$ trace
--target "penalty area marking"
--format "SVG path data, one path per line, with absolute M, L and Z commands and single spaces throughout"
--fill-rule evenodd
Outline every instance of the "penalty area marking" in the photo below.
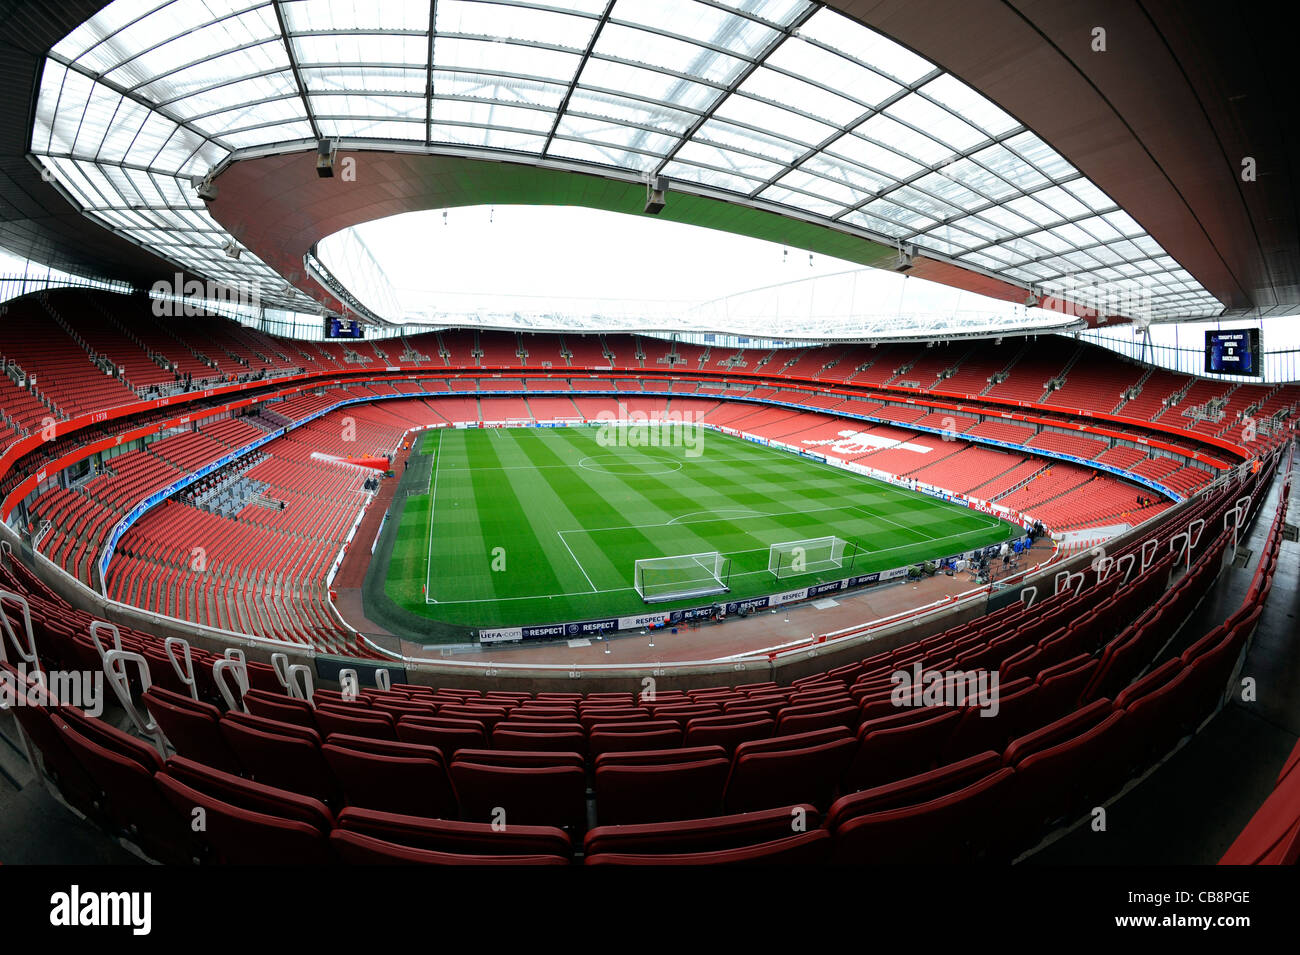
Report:
M 634 586 L 624 586 L 587 591 L 550 594 L 545 593 L 506 597 L 497 597 L 429 602 L 450 605 L 515 602 L 520 601 L 537 601 L 552 598 L 584 597 L 598 595 L 636 592 Z M 878 550 L 863 549 L 862 554 L 878 555 L 921 546 L 926 542 L 914 542 Z M 935 539 L 932 543 L 958 540 L 971 534 L 983 531 L 982 527 Z M 771 574 L 765 567 L 749 571 L 738 571 L 731 574 L 730 579 Z M 768 548 L 758 548 L 726 553 L 722 555 L 729 558 L 746 554 L 767 552 Z M 567 533 L 586 533 L 581 529 L 555 531 L 562 538 Z M 594 585 L 583 568 L 583 573 L 589 584 Z M 582 568 L 575 554 L 574 561 Z
M 635 587 L 625 586 L 581 592 L 574 592 L 551 594 L 544 593 L 509 597 L 499 597 L 441 601 L 432 601 L 444 605 L 495 603 L 523 601 L 539 601 L 551 598 L 586 597 L 597 595 L 624 593 L 635 593 Z M 866 549 L 865 554 L 877 555 L 920 546 L 926 542 L 916 542 L 873 551 Z M 770 572 L 765 568 L 755 570 L 734 572 L 729 576 L 731 580 L 758 575 L 770 576 Z M 936 539 L 935 543 L 958 539 L 984 529 L 976 528 L 962 533 Z M 723 557 L 732 557 L 744 554 L 766 552 L 767 548 L 724 553 Z M 556 531 L 561 535 L 578 531 Z
M 557 535 L 564 545 L 570 556 L 581 572 L 591 588 L 592 593 L 598 593 L 600 592 L 585 570 L 581 562 L 574 553 L 564 537 L 563 532 L 557 531 Z

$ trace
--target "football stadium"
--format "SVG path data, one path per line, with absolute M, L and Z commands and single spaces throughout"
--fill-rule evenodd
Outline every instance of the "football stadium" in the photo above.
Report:
M 1300 414 L 1300 228 L 1288 41 L 1267 15 L 1174 0 L 421 0 L 70 0 L 5 4 L 0 168 L 0 864 L 61 866 L 466 865 L 652 866 L 985 864 L 1013 874 L 1047 866 L 1289 866 L 1300 856 L 1300 719 L 1294 433 Z

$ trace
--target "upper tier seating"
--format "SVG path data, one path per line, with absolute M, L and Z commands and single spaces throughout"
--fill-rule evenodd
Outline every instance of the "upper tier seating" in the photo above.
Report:
M 30 379 L 34 377 L 37 390 L 50 399 L 65 417 L 74 417 L 114 405 L 129 403 L 138 397 L 119 379 L 109 375 L 93 364 L 91 355 L 43 312 L 39 302 L 30 297 L 9 303 L 4 319 L 5 335 L 0 347 L 0 355 L 6 363 L 15 361 Z
M 16 300 L 7 307 L 12 320 L 29 323 L 35 333 L 11 342 L 4 353 L 38 381 L 35 395 L 0 377 L 0 441 L 39 429 L 46 416 L 62 417 L 110 408 L 134 400 L 132 388 L 174 387 L 176 380 L 194 385 L 291 372 L 378 371 L 391 367 L 410 369 L 496 367 L 605 367 L 776 376 L 863 388 L 896 387 L 948 396 L 1025 405 L 1039 402 L 1089 416 L 1114 413 L 1123 419 L 1156 423 L 1208 438 L 1233 437 L 1242 428 L 1241 415 L 1252 408 L 1256 418 L 1293 413 L 1300 398 L 1300 387 L 1234 386 L 1136 366 L 1094 346 L 1051 337 L 997 345 L 987 342 L 951 345 L 826 346 L 749 354 L 742 366 L 729 363 L 735 352 L 719 350 L 715 361 L 708 349 L 633 335 L 546 336 L 447 330 L 385 341 L 298 342 L 278 339 L 216 317 L 195 323 L 151 315 L 149 301 L 107 293 L 69 290 L 48 293 L 47 301 L 78 338 L 70 337 L 34 295 Z M 1202 421 L 1189 416 L 1213 398 L 1226 398 L 1225 407 Z M 90 363 L 99 354 L 124 371 L 124 380 L 107 376 Z M 1111 392 L 1140 386 L 1141 394 L 1127 402 Z M 1046 395 L 1047 381 L 1064 376 L 1065 387 Z M 1006 381 L 990 385 L 989 377 L 1006 372 Z M 1177 397 L 1179 402 L 1170 412 L 1164 401 Z M 670 353 L 686 361 L 668 366 Z
M 287 577 L 264 574 L 231 598 L 195 581 L 179 559 L 168 568 L 126 550 L 110 576 L 117 593 L 180 613 L 201 612 L 210 625 L 280 635 L 286 640 L 332 648 L 351 639 L 332 616 L 321 573 L 338 553 L 339 535 L 365 501 L 352 474 L 312 456 L 383 457 L 391 454 L 411 427 L 433 423 L 589 417 L 614 410 L 613 398 L 562 394 L 583 385 L 625 392 L 624 411 L 659 416 L 670 410 L 949 490 L 1016 507 L 1060 530 L 1148 520 L 1164 505 L 1137 506 L 1138 487 L 1110 478 L 1095 480 L 1057 465 L 1044 458 L 996 451 L 914 430 L 929 427 L 1086 457 L 1128 469 L 1185 496 L 1206 485 L 1218 472 L 1216 465 L 1145 453 L 1124 444 L 1107 450 L 1100 439 L 1001 418 L 1009 411 L 963 403 L 960 415 L 935 408 L 921 395 L 903 399 L 887 387 L 933 373 L 936 393 L 960 383 L 962 369 L 1009 366 L 1027 380 L 1058 361 L 1068 380 L 1087 381 L 1084 366 L 1135 368 L 1087 345 L 1045 340 L 1012 346 L 836 346 L 744 353 L 747 371 L 816 379 L 818 391 L 806 391 L 793 379 L 776 388 L 725 388 L 728 394 L 760 395 L 824 411 L 721 401 L 721 382 L 630 377 L 629 370 L 602 379 L 547 377 L 535 368 L 506 379 L 485 371 L 439 381 L 409 380 L 354 382 L 310 390 L 261 405 L 248 419 L 198 420 L 198 427 L 109 460 L 109 471 L 75 487 L 45 487 L 29 501 L 41 552 L 87 583 L 97 582 L 93 572 L 102 543 L 128 508 L 162 487 L 279 427 L 345 400 L 391 398 L 318 419 L 287 434 L 249 473 L 285 511 L 254 504 L 223 520 L 281 536 Z M 192 323 L 153 318 L 145 303 L 113 295 L 79 291 L 51 294 L 50 301 L 90 335 L 105 336 L 115 327 L 131 328 L 131 345 L 157 366 L 152 354 L 198 374 L 267 373 L 292 369 L 303 360 L 336 370 L 405 366 L 476 367 L 490 351 L 495 360 L 529 361 L 517 349 L 558 362 L 568 353 L 626 368 L 651 369 L 671 353 L 711 369 L 737 352 L 689 347 L 643 336 L 519 336 L 450 331 L 381 342 L 287 342 L 215 318 L 190 336 Z M 111 388 L 91 404 L 97 409 L 135 400 L 129 388 L 95 368 L 88 352 L 50 317 L 35 297 L 12 302 L 9 314 L 42 329 L 47 351 L 24 349 L 40 387 L 57 388 L 73 403 L 83 387 Z M 1249 409 L 1290 412 L 1300 392 L 1294 387 L 1243 386 L 1201 381 L 1161 418 L 1172 426 L 1193 426 L 1181 410 L 1227 394 L 1225 420 Z M 82 441 L 119 434 L 120 425 L 105 423 L 42 445 L 3 478 L 6 491 Z M 41 399 L 0 376 L 0 410 L 16 409 L 22 416 L 16 428 L 0 419 L 0 438 L 13 439 L 54 413 Z M 530 390 L 532 397 L 437 397 L 452 387 L 457 391 Z M 53 375 L 42 370 L 45 361 L 71 354 L 83 370 Z M 1160 438 L 1174 448 L 1203 448 L 1187 433 Z M 884 390 L 848 395 L 826 390 L 846 382 Z M 162 420 L 170 413 L 162 408 L 131 419 L 133 424 Z M 839 418 L 834 413 L 872 415 L 893 425 Z M 1143 396 L 1163 374 L 1153 371 L 1143 385 Z M 842 442 L 845 430 L 865 438 L 867 443 Z M 1261 447 L 1281 440 L 1277 434 L 1261 436 Z M 1180 391 L 1193 380 L 1170 375 Z M 122 583 L 132 573 L 144 575 L 129 588 Z M 148 531 L 153 519 L 148 515 L 134 530 Z M 302 520 L 315 507 L 320 521 Z

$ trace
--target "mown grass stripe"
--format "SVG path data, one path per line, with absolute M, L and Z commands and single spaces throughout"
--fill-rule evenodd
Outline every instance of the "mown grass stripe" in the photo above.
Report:
M 716 550 L 733 555 L 733 594 L 743 597 L 844 575 L 842 570 L 775 582 L 767 571 L 767 547 L 774 542 L 834 535 L 859 542 L 865 549 L 853 572 L 888 569 L 1006 539 L 1014 529 L 961 507 L 788 453 L 712 432 L 706 434 L 701 457 L 687 457 L 683 447 L 603 447 L 596 428 L 445 431 L 432 542 L 439 603 L 425 607 L 408 596 L 420 586 L 402 582 L 413 566 L 403 555 L 413 525 L 427 535 L 427 511 L 410 498 L 389 568 L 388 594 L 414 612 L 464 626 L 512 625 L 640 612 L 644 607 L 630 586 L 636 558 Z M 508 572 L 493 574 L 489 565 L 493 546 L 505 546 Z

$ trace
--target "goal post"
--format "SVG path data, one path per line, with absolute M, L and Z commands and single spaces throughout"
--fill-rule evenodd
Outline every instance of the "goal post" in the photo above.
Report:
M 771 544 L 769 551 L 768 571 L 777 579 L 813 574 L 844 567 L 847 560 L 851 562 L 857 551 L 857 546 L 835 536 L 824 537 Z
M 645 603 L 663 602 L 729 592 L 730 561 L 718 551 L 703 553 L 641 559 L 636 560 L 634 566 L 634 587 Z

